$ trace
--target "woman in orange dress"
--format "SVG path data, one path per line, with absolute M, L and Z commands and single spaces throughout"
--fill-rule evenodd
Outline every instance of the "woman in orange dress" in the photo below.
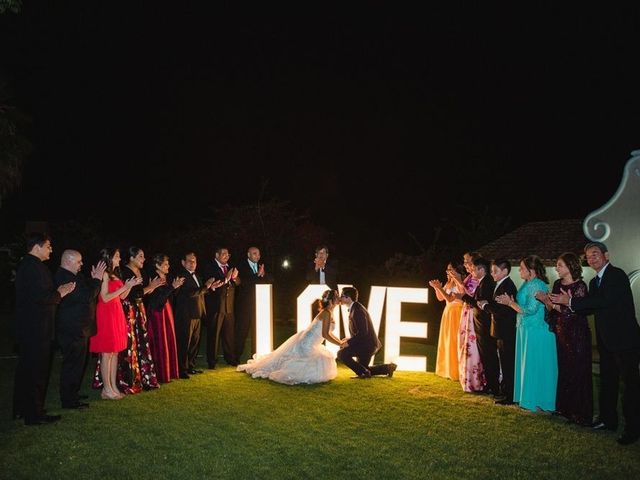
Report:
M 463 263 L 452 261 L 448 263 L 446 271 L 447 281 L 444 286 L 439 280 L 432 280 L 428 283 L 435 291 L 438 300 L 446 302 L 441 318 L 435 371 L 436 375 L 456 381 L 459 379 L 458 344 L 459 332 L 463 303 L 456 294 L 460 294 L 456 282 L 461 283 L 466 272 Z

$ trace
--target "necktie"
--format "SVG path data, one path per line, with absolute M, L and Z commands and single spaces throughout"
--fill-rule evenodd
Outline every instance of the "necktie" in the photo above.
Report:
M 600 286 L 601 278 L 599 275 L 596 275 L 596 287 L 599 287 Z
M 222 268 L 221 266 L 224 275 L 226 276 L 228 268 L 228 266 L 226 265 L 222 265 Z
M 257 267 L 256 263 L 253 263 L 252 261 L 251 266 L 254 274 L 257 274 Z

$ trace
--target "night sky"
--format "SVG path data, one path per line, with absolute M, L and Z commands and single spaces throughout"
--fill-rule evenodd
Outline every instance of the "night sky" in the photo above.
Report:
M 628 8 L 600 5 L 595 9 L 560 7 L 461 5 L 409 9 L 397 2 L 294 3 L 288 8 L 242 4 L 245 9 L 210 6 L 114 4 L 98 7 L 87 1 L 76 6 L 26 3 L 20 15 L 4 14 L 0 20 L 2 77 L 13 90 L 12 102 L 34 120 L 27 133 L 36 149 L 26 165 L 22 189 L 7 199 L 0 211 L 2 220 L 83 218 L 93 213 L 114 231 L 148 225 L 197 222 L 214 206 L 255 202 L 259 197 L 289 200 L 295 208 L 312 213 L 314 221 L 334 232 L 336 246 L 352 244 L 354 236 L 380 241 L 383 252 L 409 249 L 413 243 L 408 232 L 427 245 L 435 226 L 464 206 L 512 218 L 514 227 L 528 221 L 583 217 L 606 202 L 616 190 L 631 150 L 640 148 L 640 16 L 637 2 Z

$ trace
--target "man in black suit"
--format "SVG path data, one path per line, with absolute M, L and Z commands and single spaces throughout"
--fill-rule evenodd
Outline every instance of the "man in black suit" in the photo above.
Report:
M 255 286 L 258 284 L 271 283 L 271 280 L 266 273 L 264 263 L 259 263 L 261 258 L 260 250 L 257 247 L 253 246 L 247 250 L 247 257 L 245 261 L 241 261 L 237 268 L 239 273 L 238 276 L 243 282 L 237 288 L 237 297 L 235 323 L 236 328 L 235 333 L 235 341 L 236 345 L 235 356 L 240 362 L 243 353 L 248 333 L 255 321 L 256 315 L 256 305 Z M 252 340 L 252 354 L 255 350 L 255 337 Z
M 218 353 L 218 345 L 222 343 L 223 355 L 227 364 L 233 366 L 237 366 L 239 362 L 236 355 L 235 330 L 235 288 L 241 281 L 237 269 L 228 264 L 230 253 L 226 247 L 219 247 L 216 251 L 214 260 L 208 262 L 205 268 L 205 277 L 212 277 L 217 281 L 221 282 L 221 286 L 210 293 L 206 296 L 207 317 L 207 361 L 210 369 L 216 368 Z
M 517 314 L 513 308 L 500 304 L 495 301 L 497 295 L 505 294 L 514 299 L 517 293 L 517 288 L 509 276 L 511 269 L 511 263 L 505 259 L 495 259 L 491 265 L 491 275 L 495 283 L 492 299 L 478 302 L 479 307 L 491 315 L 490 336 L 496 340 L 497 347 L 499 354 L 499 363 L 502 374 L 502 382 L 500 386 L 501 398 L 496 399 L 495 404 L 508 405 L 513 404 L 514 373 L 516 333 L 516 320 Z
M 572 298 L 564 291 L 559 294 L 551 294 L 550 298 L 553 303 L 568 305 L 572 310 L 593 313 L 595 317 L 597 344 L 600 360 L 599 418 L 595 421 L 593 427 L 599 429 L 616 430 L 618 425 L 617 403 L 620 379 L 624 385 L 622 401 L 625 424 L 623 432 L 617 440 L 620 445 L 632 444 L 640 438 L 640 328 L 637 322 L 633 297 L 628 276 L 623 270 L 610 264 L 608 250 L 605 244 L 598 242 L 590 242 L 584 248 L 587 263 L 595 270 L 596 276 L 590 281 L 588 297 Z
M 201 320 L 205 314 L 205 294 L 211 289 L 222 284 L 211 277 L 206 282 L 196 273 L 197 263 L 195 252 L 187 252 L 181 260 L 182 267 L 178 269 L 177 276 L 185 279 L 184 283 L 181 288 L 176 291 L 174 315 L 179 369 L 179 376 L 183 379 L 188 379 L 190 374 L 203 373 L 196 368 L 196 361 L 199 345 Z
M 88 338 L 96 334 L 96 304 L 106 266 L 105 262 L 101 261 L 91 269 L 91 280 L 86 280 L 80 271 L 83 265 L 81 253 L 75 250 L 68 249 L 63 252 L 60 265 L 54 277 L 56 287 L 72 282 L 76 285 L 75 289 L 60 301 L 56 315 L 56 337 L 62 353 L 62 364 L 60 374 L 60 396 L 62 407 L 72 409 L 86 408 L 90 404 L 80 401 L 80 389 L 86 368 L 88 356 Z
M 337 270 L 334 264 L 328 264 L 329 250 L 326 245 L 320 245 L 315 250 L 315 255 L 313 267 L 308 270 L 306 274 L 306 279 L 309 284 L 325 284 L 330 288 L 336 290 L 337 288 Z
M 26 243 L 28 253 L 23 258 L 17 267 L 15 283 L 16 295 L 15 333 L 19 348 L 19 356 L 15 374 L 13 412 L 14 418 L 23 417 L 26 425 L 40 425 L 60 420 L 61 415 L 46 415 L 44 406 L 50 371 L 52 341 L 54 337 L 54 321 L 56 308 L 60 301 L 75 288 L 75 283 L 67 283 L 55 288 L 50 270 L 42 263 L 50 258 L 52 247 L 49 237 L 41 233 L 32 233 L 27 236 Z
M 365 307 L 358 300 L 358 290 L 354 287 L 344 287 L 340 296 L 340 303 L 349 307 L 349 327 L 350 337 L 337 353 L 337 358 L 355 372 L 357 376 L 352 378 L 366 379 L 374 375 L 386 375 L 391 378 L 398 366 L 394 363 L 369 366 L 372 358 L 381 348 L 381 344 L 375 331 L 369 314 Z
M 489 274 L 490 265 L 488 261 L 482 257 L 478 257 L 473 261 L 474 267 L 472 274 L 479 283 L 475 291 L 473 297 L 467 294 L 463 295 L 462 300 L 473 308 L 474 321 L 474 325 L 479 353 L 484 369 L 485 377 L 487 383 L 483 393 L 498 395 L 499 391 L 499 363 L 497 353 L 497 348 L 496 339 L 491 336 L 491 314 L 479 307 L 479 302 L 487 302 L 492 300 L 494 295 L 495 282 Z

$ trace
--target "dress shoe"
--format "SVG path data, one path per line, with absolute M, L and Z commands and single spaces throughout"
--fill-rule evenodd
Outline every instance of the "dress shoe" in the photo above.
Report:
M 349 377 L 352 379 L 367 379 L 371 378 L 371 372 L 368 370 L 366 370 L 366 371 L 353 377 Z
M 608 425 L 600 420 L 596 420 L 592 425 L 592 429 L 597 430 L 606 430 L 615 431 L 617 430 L 617 426 Z
M 89 407 L 89 403 L 83 402 L 75 402 L 77 403 L 66 405 L 62 405 L 62 408 L 67 409 L 85 409 Z
M 180 373 L 179 376 L 180 379 L 189 379 L 190 377 L 188 373 L 184 372 L 182 373 Z
M 640 433 L 633 433 L 623 432 L 621 436 L 617 439 L 617 443 L 621 445 L 628 445 L 633 443 L 639 440 L 640 438 Z
M 209 364 L 208 367 L 208 369 L 212 370 L 216 369 L 216 364 Z
M 46 424 L 53 423 L 61 419 L 61 415 L 46 415 L 46 414 L 33 419 L 29 419 L 25 418 L 25 425 L 41 425 Z
M 393 363 L 390 363 L 388 368 L 388 372 L 387 375 L 389 378 L 393 377 L 394 373 L 395 372 L 397 368 L 397 364 Z
M 498 405 L 513 405 L 514 403 L 512 400 L 505 397 L 505 398 L 496 399 L 494 403 Z
M 194 368 L 187 370 L 187 373 L 190 374 L 199 374 L 203 373 L 203 371 L 198 369 L 192 369 Z

